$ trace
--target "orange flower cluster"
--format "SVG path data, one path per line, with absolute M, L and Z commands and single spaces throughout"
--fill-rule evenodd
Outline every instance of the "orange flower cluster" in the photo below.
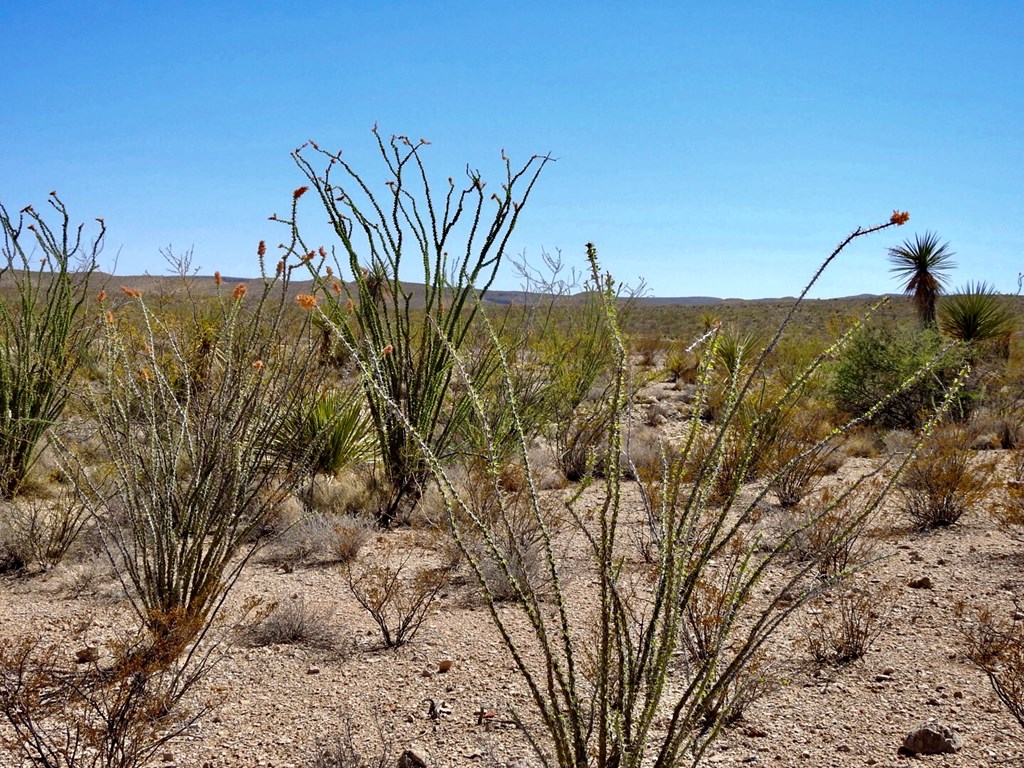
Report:
M 293 195 L 293 200 L 296 201 L 304 194 L 308 191 L 309 187 L 307 186 L 302 186 L 294 190 Z
M 124 295 L 130 298 L 141 298 L 141 291 L 133 289 L 131 289 L 126 286 L 122 285 L 121 290 Z
M 115 325 L 115 319 L 114 314 L 110 311 L 106 311 L 106 321 L 108 325 Z
M 380 355 L 384 356 L 390 355 L 393 352 L 394 348 L 393 344 L 388 344 L 382 350 Z
M 266 252 L 266 244 L 264 240 L 259 241 L 257 252 L 259 257 L 265 256 Z
M 246 285 L 241 283 L 235 286 L 232 296 L 233 300 L 237 301 L 243 298 L 247 294 L 248 290 Z
M 258 372 L 262 370 L 264 366 L 264 362 L 261 360 L 257 360 L 252 363 L 252 368 Z
M 222 279 L 221 274 L 219 271 L 215 271 L 214 278 L 216 286 L 219 287 L 222 283 Z
M 908 212 L 904 211 L 894 210 L 889 222 L 900 227 L 909 220 L 910 216 Z
M 107 299 L 107 294 L 105 290 L 101 289 L 97 296 L 97 301 L 102 304 Z
M 310 311 L 316 306 L 317 300 L 315 296 L 310 294 L 301 294 L 297 296 L 297 303 L 305 310 Z

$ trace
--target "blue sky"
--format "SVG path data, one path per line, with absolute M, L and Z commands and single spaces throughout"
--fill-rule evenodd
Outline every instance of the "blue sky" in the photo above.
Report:
M 194 249 L 194 262 L 206 273 L 255 274 L 255 243 L 282 237 L 266 216 L 287 210 L 292 190 L 304 181 L 288 153 L 310 137 L 343 153 L 371 182 L 384 180 L 370 128 L 430 139 L 427 166 L 440 183 L 472 164 L 497 185 L 502 147 L 515 160 L 550 151 L 559 161 L 547 168 L 512 240 L 512 251 L 537 262 L 541 249 L 560 250 L 567 263 L 582 266 L 585 241 L 595 241 L 605 266 L 627 283 L 644 278 L 655 295 L 776 296 L 796 294 L 823 256 L 854 227 L 884 221 L 895 207 L 911 211 L 910 224 L 861 241 L 822 281 L 815 296 L 893 291 L 885 249 L 924 230 L 936 230 L 958 255 L 954 284 L 981 279 L 1015 292 L 1024 254 L 1024 2 L 561 3 L 399 2 L 16 2 L 3 0 L 4 44 L 0 48 L 0 200 L 12 211 L 31 203 L 39 210 L 55 188 L 78 220 L 104 216 L 109 229 L 106 267 L 120 248 L 118 274 L 165 271 L 160 248 Z M 302 202 L 305 221 L 323 221 L 311 195 Z M 500 288 L 518 287 L 511 268 L 499 280 Z

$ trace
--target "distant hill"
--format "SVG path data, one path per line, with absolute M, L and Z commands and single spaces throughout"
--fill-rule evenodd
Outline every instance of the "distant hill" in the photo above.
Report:
M 109 294 L 116 294 L 120 286 L 151 295 L 155 294 L 167 298 L 190 293 L 195 297 L 213 297 L 218 292 L 214 276 L 196 275 L 185 278 L 171 275 L 134 275 L 122 276 L 98 273 L 91 279 L 96 288 L 105 287 Z M 793 296 L 752 299 L 726 298 L 707 296 L 691 296 L 673 297 L 643 296 L 635 299 L 640 306 L 650 307 L 665 306 L 695 307 L 728 304 L 771 303 L 790 302 L 796 300 Z M 486 294 L 485 303 L 500 306 L 534 302 L 543 295 L 523 291 L 491 290 Z M 222 290 L 229 294 L 236 284 L 245 283 L 254 291 L 260 284 L 261 278 L 222 276 Z M 403 287 L 413 294 L 412 306 L 422 306 L 423 284 L 402 282 Z M 291 281 L 288 293 L 294 295 L 310 292 L 312 281 Z M 872 294 L 859 294 L 854 296 L 838 297 L 827 301 L 863 301 L 880 297 Z M 10 274 L 0 275 L 0 289 L 9 284 Z M 583 294 L 576 294 L 568 298 L 578 298 Z

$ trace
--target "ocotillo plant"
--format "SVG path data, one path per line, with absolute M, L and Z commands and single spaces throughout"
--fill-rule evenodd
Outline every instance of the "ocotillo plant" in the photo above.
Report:
M 310 265 L 323 290 L 322 296 L 334 306 L 335 329 L 357 356 L 368 381 L 364 387 L 380 449 L 383 473 L 391 491 L 378 514 L 380 524 L 390 526 L 404 507 L 418 499 L 429 476 L 429 466 L 413 433 L 424 439 L 438 457 L 448 452 L 469 402 L 452 394 L 453 356 L 462 347 L 477 312 L 477 297 L 489 289 L 505 256 L 508 242 L 540 173 L 551 157 L 535 155 L 516 170 L 502 151 L 506 176 L 497 190 L 490 191 L 478 171 L 466 170 L 467 183 L 460 187 L 451 176 L 440 193 L 431 183 L 421 155 L 429 142 L 396 135 L 386 140 L 373 128 L 388 177 L 385 188 L 377 191 L 341 156 L 311 143 L 293 153 L 293 158 L 319 196 L 341 245 L 336 267 L 349 274 L 351 282 L 335 282 L 330 268 L 323 277 L 315 267 L 328 255 L 321 248 L 319 256 L 303 242 L 294 213 L 285 223 L 291 227 L 293 241 L 310 255 Z M 414 305 L 413 291 L 402 281 L 414 278 L 423 281 L 422 309 Z M 320 171 L 304 152 L 308 147 L 327 165 Z M 306 191 L 305 187 L 296 190 L 296 201 Z M 391 403 L 401 406 L 396 414 Z
M 39 441 L 60 416 L 69 398 L 69 384 L 95 326 L 84 312 L 90 280 L 97 267 L 97 258 L 103 246 L 106 225 L 98 218 L 99 233 L 90 244 L 83 242 L 84 225 L 73 226 L 64 204 L 53 191 L 47 201 L 57 213 L 58 223 L 52 226 L 31 205 L 21 210 L 16 219 L 0 204 L 0 229 L 3 233 L 3 248 L 0 263 L 0 374 L 0 498 L 14 496 L 29 470 Z
M 756 457 L 764 427 L 801 399 L 805 381 L 847 340 L 849 333 L 817 357 L 753 422 L 739 418 L 766 361 L 782 336 L 797 307 L 744 371 L 737 369 L 729 379 L 722 409 L 709 432 L 695 417 L 676 458 L 664 466 L 661 482 L 648 499 L 654 557 L 649 571 L 637 573 L 643 560 L 623 535 L 628 510 L 623 491 L 623 431 L 629 420 L 628 358 L 618 327 L 614 282 L 598 270 L 595 248 L 588 247 L 594 283 L 601 286 L 604 313 L 615 355 L 615 382 L 608 395 L 611 417 L 604 443 L 604 473 L 596 490 L 597 504 L 584 511 L 575 492 L 567 502 L 567 512 L 588 546 L 587 565 L 574 558 L 577 581 L 594 585 L 594 604 L 571 597 L 558 547 L 530 467 L 529 445 L 519 429 L 518 456 L 525 469 L 525 499 L 542 537 L 538 577 L 515 572 L 513 558 L 503 551 L 501 533 L 510 521 L 500 513 L 482 517 L 424 436 L 418 443 L 446 499 L 451 530 L 487 600 L 492 621 L 527 685 L 545 732 L 531 736 L 544 763 L 562 768 L 669 768 L 688 758 L 698 762 L 751 683 L 750 676 L 767 641 L 795 610 L 823 587 L 817 557 L 786 570 L 776 568 L 801 528 L 769 543 L 752 529 L 769 489 L 763 486 L 751 500 L 734 490 L 722 498 L 715 487 L 724 461 L 736 461 L 740 478 Z M 859 532 L 900 473 L 897 465 L 886 484 L 866 484 L 880 469 L 847 484 L 807 525 L 860 492 L 867 500 L 834 531 L 818 557 L 825 558 Z M 708 592 L 716 595 L 713 623 L 701 627 L 700 646 L 685 642 L 691 610 Z M 507 582 L 516 593 L 515 611 L 499 606 L 483 567 L 485 560 L 503 567 Z M 717 357 L 717 328 L 708 331 L 698 375 L 699 398 L 706 398 Z M 495 445 L 486 455 L 488 476 L 498 505 L 508 500 L 501 478 L 508 447 Z M 854 231 L 824 263 L 822 270 L 855 238 L 906 221 L 898 212 L 887 224 Z M 871 415 L 867 412 L 834 429 L 807 450 L 819 450 Z M 455 356 L 472 407 L 483 411 L 475 385 Z M 501 376 L 510 376 L 501 345 L 496 346 Z M 398 418 L 402 413 L 400 403 L 386 400 Z M 513 394 L 507 403 L 515 420 L 517 407 Z M 820 269 L 796 302 L 797 306 L 820 274 Z M 388 396 L 371 376 L 381 398 Z

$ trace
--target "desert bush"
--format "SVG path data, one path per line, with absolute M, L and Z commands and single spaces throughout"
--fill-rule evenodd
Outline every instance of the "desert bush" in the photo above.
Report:
M 959 626 L 967 659 L 985 673 L 997 697 L 1023 729 L 1024 727 L 1024 625 L 1016 619 L 1000 619 L 990 607 L 979 608 L 968 619 L 966 606 L 962 604 L 956 606 L 956 612 L 961 621 Z
M 99 218 L 100 231 L 90 246 L 82 242 L 84 226 L 72 227 L 66 208 L 54 192 L 47 201 L 57 214 L 58 222 L 53 227 L 29 205 L 15 219 L 0 204 L 0 227 L 3 233 L 0 285 L 9 296 L 0 301 L 0 498 L 14 497 L 31 466 L 38 443 L 63 412 L 70 395 L 70 383 L 95 327 L 87 307 L 87 294 L 105 236 L 104 222 Z
M 637 355 L 638 359 L 640 365 L 649 368 L 655 364 L 660 354 L 666 350 L 668 345 L 665 339 L 659 336 L 647 334 L 632 338 L 630 346 L 633 353 Z
M 329 608 L 309 606 L 303 596 L 294 596 L 286 600 L 275 604 L 258 623 L 251 627 L 244 635 L 244 639 L 247 644 L 257 647 L 273 645 L 299 645 L 329 649 L 334 647 L 337 641 L 337 633 L 330 623 L 332 612 Z
M 692 348 L 677 341 L 669 349 L 666 356 L 665 371 L 670 380 L 678 385 L 695 383 L 698 370 L 699 357 Z
M 450 573 L 446 567 L 417 566 L 412 563 L 414 554 L 411 550 L 401 551 L 392 542 L 386 542 L 380 551 L 374 553 L 373 558 L 345 566 L 347 585 L 360 606 L 367 611 L 379 629 L 386 648 L 395 649 L 411 641 L 425 620 L 438 594 L 448 584 Z
M 857 519 L 857 510 L 870 499 L 871 494 L 881 491 L 878 479 L 873 479 L 856 492 L 851 493 L 826 487 L 804 499 L 796 506 L 783 512 L 778 522 L 778 541 L 785 541 L 784 560 L 797 563 L 814 563 L 819 578 L 826 583 L 832 582 L 869 562 L 874 557 L 874 549 L 870 541 L 864 538 L 862 525 L 850 525 L 850 521 Z
M 898 491 L 899 506 L 917 528 L 924 529 L 954 524 L 969 509 L 983 500 L 994 487 L 993 479 L 994 461 L 989 458 L 978 458 L 970 447 L 970 433 L 962 427 L 952 426 L 935 430 L 903 472 Z
M 808 407 L 786 415 L 774 435 L 763 462 L 765 475 L 770 478 L 769 488 L 776 493 L 780 505 L 785 508 L 794 506 L 816 487 L 821 478 L 834 470 L 834 461 L 840 445 L 838 440 L 825 441 L 833 428 L 820 411 L 808 405 Z
M 183 700 L 205 674 L 206 666 L 193 664 L 186 668 L 148 653 L 149 641 L 112 646 L 109 666 L 98 664 L 99 652 L 82 666 L 71 663 L 62 645 L 44 646 L 35 638 L 0 643 L 0 712 L 10 727 L 11 738 L 0 732 L 0 743 L 12 754 L 19 754 L 31 764 L 45 768 L 137 768 L 148 763 L 160 749 L 191 726 L 208 707 L 204 704 L 186 705 Z
M 321 173 L 299 148 L 292 156 L 323 204 L 341 244 L 342 259 L 354 285 L 321 276 L 314 258 L 308 263 L 321 288 L 336 287 L 321 294 L 331 309 L 323 316 L 359 364 L 366 381 L 365 390 L 385 476 L 392 492 L 379 512 L 379 522 L 386 527 L 394 523 L 401 509 L 420 498 L 429 475 L 428 464 L 410 430 L 415 430 L 439 456 L 448 454 L 467 404 L 452 392 L 453 353 L 462 348 L 477 311 L 476 296 L 489 288 L 504 257 L 508 240 L 548 157 L 534 156 L 516 171 L 502 152 L 506 176 L 499 190 L 487 195 L 480 173 L 467 170 L 467 185 L 459 190 L 451 177 L 439 197 L 430 182 L 420 153 L 429 142 L 396 135 L 385 141 L 374 127 L 374 134 L 388 174 L 387 189 L 377 194 L 341 156 L 308 144 L 327 164 Z M 422 267 L 423 311 L 413 312 L 411 289 L 402 284 L 402 261 Z M 286 223 L 295 238 L 299 236 L 294 214 Z M 396 415 L 389 403 L 401 403 L 401 413 Z M 450 262 L 449 250 L 465 254 Z M 495 201 L 493 213 L 484 209 Z
M 358 746 L 353 718 L 349 712 L 343 712 L 337 731 L 331 737 L 321 740 L 317 745 L 314 756 L 310 764 L 310 768 L 390 768 L 395 764 L 393 743 L 379 720 L 375 720 L 377 735 L 377 750 L 372 758 L 367 758 Z
M 87 518 L 86 509 L 72 493 L 62 493 L 56 500 L 20 499 L 0 503 L 0 552 L 6 551 L 10 564 L 21 563 L 21 568 L 32 564 L 44 570 L 50 570 L 61 562 L 74 544 Z M 5 557 L 0 553 L 0 571 L 6 570 L 3 564 Z
M 726 444 L 748 396 L 764 379 L 762 366 L 789 324 L 787 319 L 750 363 L 747 375 L 734 376 L 707 450 L 694 460 L 702 423 L 692 420 L 677 457 L 647 500 L 646 513 L 657 558 L 644 581 L 625 565 L 623 474 L 611 471 L 576 488 L 565 504 L 570 526 L 587 544 L 587 561 L 573 560 L 592 582 L 596 603 L 592 620 L 582 621 L 581 608 L 566 592 L 558 549 L 544 518 L 531 473 L 527 470 L 525 503 L 542 535 L 541 555 L 551 585 L 542 596 L 525 587 L 510 611 L 500 610 L 472 543 L 480 540 L 514 583 L 513 568 L 501 560 L 496 527 L 476 513 L 439 456 L 431 454 L 426 438 L 419 441 L 446 501 L 452 533 L 488 603 L 490 616 L 528 688 L 547 736 L 537 750 L 545 762 L 565 768 L 667 766 L 686 758 L 700 763 L 724 718 L 708 716 L 711 711 L 726 712 L 744 686 L 738 685 L 769 637 L 820 588 L 815 561 L 786 570 L 782 581 L 765 579 L 770 568 L 784 557 L 790 541 L 783 539 L 765 550 L 742 532 L 761 514 L 767 489 L 756 490 L 750 500 L 731 494 L 721 506 L 710 504 Z M 607 404 L 611 418 L 603 443 L 605 466 L 619 466 L 623 449 L 623 425 L 630 407 L 627 356 L 617 324 L 616 285 L 598 269 L 594 246 L 587 245 L 594 287 L 598 287 L 614 360 Z M 705 642 L 714 652 L 675 671 L 685 611 L 722 557 L 737 549 L 729 590 L 722 590 L 722 619 Z M 742 454 L 752 461 L 762 427 L 799 400 L 802 384 L 838 347 L 833 344 L 777 396 L 743 433 Z M 698 377 L 698 399 L 706 398 L 717 347 L 717 329 L 710 329 Z M 891 486 L 885 485 L 868 497 L 847 521 L 848 531 L 857 530 L 876 509 Z M 904 222 L 907 215 L 895 213 L 888 224 L 853 232 L 826 261 L 822 270 L 856 237 Z M 500 491 L 500 468 L 494 451 L 485 453 L 487 479 Z M 579 499 L 590 488 L 597 503 L 584 511 Z M 527 468 L 529 447 L 520 435 L 517 450 Z M 849 482 L 845 495 L 866 487 L 864 478 Z M 496 339 L 501 376 L 507 376 L 507 362 Z M 465 383 L 474 408 L 480 408 L 471 379 Z M 817 280 L 818 271 L 795 305 Z
M 884 628 L 887 614 L 886 606 L 887 596 L 877 591 L 855 588 L 832 594 L 826 593 L 810 604 L 808 620 L 805 626 L 805 635 L 808 649 L 814 660 L 821 664 L 834 665 L 846 664 L 864 656 Z
M 255 534 L 271 510 L 295 488 L 309 470 L 307 461 L 280 461 L 276 438 L 306 404 L 306 392 L 316 391 L 320 370 L 309 334 L 296 336 L 285 326 L 287 288 L 292 268 L 286 253 L 274 276 L 264 277 L 258 294 L 249 298 L 246 284 L 236 285 L 228 297 L 221 293 L 209 348 L 198 360 L 179 335 L 150 309 L 138 291 L 123 289 L 130 303 L 120 312 L 107 311 L 102 342 L 104 384 L 89 391 L 88 403 L 109 462 L 102 468 L 86 467 L 71 445 L 58 441 L 62 464 L 78 485 L 79 496 L 97 525 L 132 606 L 163 653 L 182 652 L 207 630 L 228 589 L 260 542 Z M 262 262 L 266 247 L 261 243 L 258 250 Z
M 913 429 L 919 427 L 926 416 L 944 399 L 947 388 L 955 379 L 963 360 L 963 351 L 956 347 L 945 350 L 942 361 L 925 375 L 915 375 L 944 351 L 944 347 L 937 334 L 929 330 L 914 332 L 866 327 L 852 338 L 850 344 L 843 349 L 834 367 L 829 389 L 836 407 L 842 413 L 862 413 L 873 407 L 872 424 L 894 429 Z M 962 412 L 968 407 L 968 398 L 962 394 L 957 401 Z

